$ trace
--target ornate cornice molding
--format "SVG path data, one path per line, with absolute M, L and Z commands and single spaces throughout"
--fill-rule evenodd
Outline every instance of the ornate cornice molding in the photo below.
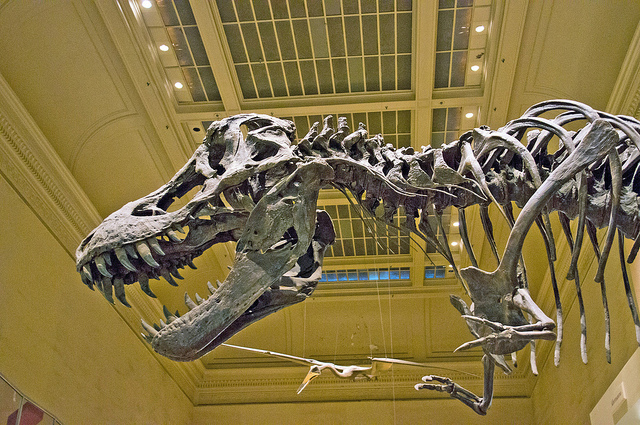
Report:
M 32 118 L 1 74 L 0 75 L 0 173 L 10 183 L 71 257 L 75 259 L 75 249 L 79 243 L 102 219 L 93 205 Z M 114 308 L 136 334 L 139 334 L 140 318 L 162 317 L 162 308 L 159 302 L 142 295 L 134 290 L 127 293 L 133 307 L 129 309 L 119 306 Z M 205 368 L 199 361 L 186 364 L 173 362 L 154 353 L 154 356 L 169 373 L 189 398 L 193 399 L 197 381 Z
M 25 201 L 51 231 L 66 251 L 73 255 L 79 242 L 101 219 L 95 208 L 73 177 L 28 112 L 1 74 L 0 77 L 0 151 L 2 155 L 0 170 L 21 195 Z
M 324 402 L 341 401 L 390 399 L 394 396 L 398 399 L 429 399 L 441 397 L 439 393 L 428 391 L 416 391 L 413 386 L 420 382 L 421 377 L 430 373 L 438 374 L 442 370 L 425 368 L 424 370 L 398 370 L 394 373 L 388 372 L 374 381 L 358 381 L 354 382 L 334 377 L 329 374 L 319 377 L 300 394 L 295 394 L 306 372 L 307 368 L 296 366 L 273 368 L 254 368 L 218 370 L 207 370 L 197 390 L 194 405 L 246 403 L 247 392 L 251 394 L 252 402 L 259 403 L 320 401 Z M 500 373 L 495 375 L 496 394 L 501 397 L 529 397 L 534 386 L 527 367 L 515 370 L 510 376 Z M 457 367 L 479 375 L 475 377 L 454 372 L 441 373 L 468 389 L 481 394 L 483 385 L 481 362 L 456 362 L 454 366 L 447 363 L 448 367 Z
M 639 24 L 630 43 L 623 63 L 607 106 L 607 111 L 612 113 L 632 116 L 636 118 L 640 118 L 640 24 Z

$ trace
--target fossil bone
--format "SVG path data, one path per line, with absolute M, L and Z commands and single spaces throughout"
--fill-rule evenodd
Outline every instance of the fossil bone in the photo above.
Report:
M 640 248 L 640 209 L 637 204 L 640 182 L 636 175 L 640 165 L 640 123 L 633 118 L 609 115 L 574 101 L 558 100 L 535 104 L 521 117 L 494 131 L 482 126 L 439 148 L 394 148 L 384 144 L 380 135 L 369 138 L 363 124 L 350 134 L 345 119 L 339 117 L 337 132 L 332 129 L 333 118 L 326 116 L 321 131 L 317 122 L 297 145 L 293 145 L 295 128 L 292 122 L 264 115 L 241 114 L 212 123 L 204 140 L 183 168 L 163 187 L 113 213 L 82 242 L 77 251 L 77 269 L 87 287 L 97 287 L 111 303 L 115 297 L 126 306 L 125 287 L 137 281 L 146 294 L 153 297 L 148 280 L 162 277 L 174 286 L 184 266 L 195 268 L 193 261 L 215 243 L 237 241 L 233 267 L 222 283 L 208 286 L 211 295 L 204 299 L 195 294 L 195 302 L 185 294 L 188 310 L 182 317 L 165 309 L 167 323 L 143 324 L 144 336 L 156 352 L 174 360 L 189 361 L 200 357 L 258 319 L 310 297 L 319 281 L 325 248 L 336 238 L 329 215 L 315 208 L 320 188 L 333 187 L 352 195 L 361 211 L 377 220 L 391 221 L 402 205 L 407 219 L 402 231 L 411 232 L 430 244 L 448 260 L 471 301 L 470 307 L 461 297 L 450 298 L 475 339 L 458 348 L 483 347 L 484 395 L 479 397 L 445 377 L 428 376 L 415 388 L 443 391 L 485 415 L 493 397 L 493 373 L 495 366 L 510 372 L 506 358 L 536 339 L 556 339 L 555 364 L 559 362 L 562 337 L 562 308 L 555 276 L 556 246 L 548 215 L 557 210 L 571 249 L 571 258 L 559 259 L 569 265 L 568 279 L 574 280 L 581 312 L 582 354 L 586 363 L 586 325 L 577 267 L 585 227 L 598 260 L 597 280 L 601 285 L 607 332 L 605 341 L 606 357 L 610 359 L 609 318 L 603 272 L 617 231 L 625 291 L 640 343 L 640 322 L 624 264 L 623 237 L 635 240 L 627 261 L 632 261 Z M 522 253 L 523 242 L 534 221 L 543 236 L 555 299 L 558 327 L 532 299 L 527 278 Z M 440 217 L 447 206 L 459 209 L 461 237 L 472 265 L 458 271 L 448 244 L 440 241 L 433 226 L 443 227 Z M 469 239 L 465 208 L 479 204 L 482 225 L 498 265 L 493 273 L 481 269 Z M 512 228 L 503 254 L 499 254 L 488 209 L 494 203 Z M 169 212 L 169 205 L 195 188 L 201 188 L 182 208 Z M 567 131 L 564 126 L 581 119 L 588 123 L 578 132 Z M 601 249 L 595 229 L 608 227 Z M 557 135 L 560 148 L 549 153 L 549 141 Z M 574 240 L 568 221 L 578 217 L 578 227 Z M 383 218 L 372 215 L 379 204 L 384 206 Z M 553 119 L 540 117 L 556 109 L 561 112 Z M 516 218 L 513 213 L 513 202 L 522 209 Z M 437 220 L 427 220 L 430 211 Z M 536 364 L 532 348 L 532 368 Z

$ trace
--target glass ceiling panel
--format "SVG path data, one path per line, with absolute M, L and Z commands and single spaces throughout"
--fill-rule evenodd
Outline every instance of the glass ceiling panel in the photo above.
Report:
M 244 99 L 343 93 L 368 93 L 411 89 L 412 0 L 363 0 L 359 2 L 351 0 L 244 0 L 240 1 L 216 0 L 217 6 Z
M 438 12 L 436 46 L 436 55 L 434 89 L 480 86 L 482 79 L 489 21 L 491 0 L 440 0 Z
M 458 139 L 461 128 L 461 122 L 462 108 L 458 107 L 451 108 L 437 108 L 433 109 L 432 122 L 431 146 L 435 148 L 440 147 L 444 144 L 449 143 Z
M 318 208 L 327 211 L 331 217 L 336 233 L 336 241 L 326 250 L 325 257 L 341 257 L 410 254 L 410 237 L 408 232 L 400 232 L 395 228 L 386 226 L 382 223 L 370 219 L 362 220 L 357 208 L 352 205 L 318 205 Z M 406 219 L 401 207 L 393 220 L 395 226 L 404 225 Z M 383 208 L 381 204 L 376 211 L 376 215 L 383 215 Z
M 218 89 L 201 36 L 194 17 L 189 0 L 155 0 L 155 7 L 144 9 L 142 14 L 165 72 L 166 77 L 174 88 L 174 93 L 179 103 L 220 102 L 221 98 Z

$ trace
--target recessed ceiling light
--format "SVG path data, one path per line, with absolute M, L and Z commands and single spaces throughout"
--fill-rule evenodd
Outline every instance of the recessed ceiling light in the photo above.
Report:
M 159 46 L 159 48 L 161 51 L 165 51 L 165 52 L 169 50 L 169 46 L 165 45 L 167 44 L 163 44 Z
M 482 25 L 480 25 L 475 28 L 475 31 L 479 33 L 484 31 L 485 29 L 486 28 Z
M 148 9 L 152 7 L 152 2 L 149 0 L 145 0 L 141 2 L 142 7 Z
M 458 227 L 459 226 L 459 222 L 457 221 L 453 223 L 454 228 L 455 227 Z
M 457 246 L 458 244 L 458 242 L 456 241 L 454 241 L 452 242 L 451 243 L 452 246 Z
M 480 68 L 480 66 L 478 65 L 473 65 L 472 67 L 471 65 L 471 70 L 475 72 L 479 70 Z
M 465 114 L 465 117 L 467 118 L 471 118 L 475 115 L 471 112 L 469 112 Z
M 183 88 L 183 84 L 181 82 L 177 82 L 173 85 L 178 89 L 179 89 Z

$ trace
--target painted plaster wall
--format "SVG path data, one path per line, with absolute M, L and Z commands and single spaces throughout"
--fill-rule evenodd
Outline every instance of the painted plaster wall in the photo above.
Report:
M 192 404 L 132 331 L 100 295 L 87 289 L 76 274 L 74 262 L 2 176 L 0 180 L 0 343 L 0 372 L 21 391 L 66 424 L 127 424 L 142 423 L 165 424 L 187 424 L 191 422 Z
M 606 275 L 608 300 L 611 317 L 611 343 L 612 361 L 610 365 L 606 362 L 604 344 L 604 316 L 600 292 L 600 285 L 592 281 L 598 264 L 592 263 L 587 274 L 581 277 L 587 324 L 587 344 L 588 364 L 583 364 L 580 357 L 580 338 L 579 311 L 577 301 L 565 310 L 565 329 L 559 368 L 553 365 L 553 353 L 550 349 L 547 357 L 538 359 L 540 373 L 532 395 L 534 424 L 590 424 L 589 414 L 617 375 L 638 347 L 635 337 L 635 330 L 626 298 L 619 264 L 617 239 L 616 238 L 608 263 Z M 571 285 L 570 290 L 575 295 L 574 282 L 565 282 L 561 285 Z M 582 251 L 593 251 L 586 240 Z M 628 270 L 635 273 L 640 264 L 635 264 Z M 627 244 L 626 253 L 631 248 Z M 542 342 L 550 346 L 552 342 Z M 555 313 L 551 317 L 555 319 Z

